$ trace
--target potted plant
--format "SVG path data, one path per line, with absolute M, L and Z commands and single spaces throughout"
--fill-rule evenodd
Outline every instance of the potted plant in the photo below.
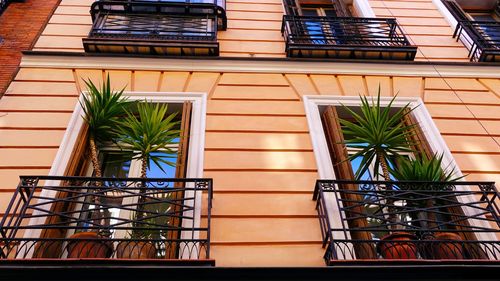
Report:
M 345 139 L 344 143 L 349 148 L 355 149 L 355 153 L 349 156 L 347 160 L 352 161 L 361 156 L 360 164 L 355 174 L 355 179 L 360 180 L 368 171 L 374 176 L 378 176 L 381 169 L 384 181 L 390 181 L 389 167 L 393 159 L 398 157 L 402 154 L 412 152 L 410 140 L 416 125 L 408 125 L 401 121 L 413 110 L 409 104 L 399 108 L 392 107 L 396 97 L 392 98 L 387 106 L 381 107 L 380 86 L 376 97 L 370 101 L 367 97 L 360 96 L 361 104 L 360 111 L 358 112 L 346 106 L 343 106 L 353 119 L 339 119 Z M 416 236 L 401 229 L 400 219 L 396 215 L 394 202 L 387 200 L 389 216 L 385 222 L 388 226 L 389 234 L 381 238 L 381 242 L 378 243 L 377 248 L 383 257 L 389 259 L 413 259 L 417 257 L 416 245 L 410 240 L 416 240 Z M 392 186 L 388 184 L 382 187 L 386 192 L 392 190 Z
M 165 237 L 165 232 L 163 227 L 170 224 L 172 208 L 171 204 L 164 202 L 168 195 L 160 192 L 161 193 L 154 193 L 149 195 L 147 201 L 143 202 L 140 210 L 135 211 L 132 218 L 133 222 L 131 231 L 129 231 L 127 240 L 118 243 L 116 252 L 119 259 L 155 259 L 158 255 L 158 250 L 155 244 L 163 238 Z
M 100 91 L 91 80 L 85 80 L 88 92 L 82 96 L 80 103 L 83 109 L 83 118 L 88 127 L 88 139 L 92 165 L 95 177 L 102 177 L 102 172 L 98 157 L 98 145 L 107 142 L 112 141 L 116 136 L 116 129 L 120 116 L 124 115 L 131 102 L 122 96 L 124 89 L 117 91 L 112 90 L 110 86 L 109 74 Z M 70 236 L 70 241 L 67 246 L 69 258 L 105 258 L 110 257 L 113 251 L 112 244 L 107 240 L 110 233 L 95 231 L 84 231 L 78 232 Z M 104 217 L 110 217 L 105 214 L 101 214 L 94 211 L 91 215 L 91 221 L 93 225 L 101 225 Z M 99 195 L 93 199 L 95 205 L 99 205 Z M 97 181 L 94 186 L 100 186 L 101 182 Z
M 141 178 L 146 178 L 148 169 L 152 161 L 160 170 L 165 171 L 161 164 L 175 166 L 174 162 L 167 159 L 177 157 L 176 145 L 180 136 L 179 121 L 174 120 L 178 113 L 168 114 L 168 106 L 146 102 L 137 103 L 137 112 L 127 111 L 127 115 L 118 127 L 119 136 L 118 143 L 124 153 L 132 159 L 137 159 L 141 161 Z M 146 191 L 147 185 L 143 183 L 143 189 L 135 213 L 131 232 L 129 234 L 131 240 L 122 242 L 118 246 L 118 258 L 156 258 L 155 242 L 159 242 L 165 235 L 162 226 L 168 225 L 171 216 L 168 216 L 168 212 L 172 212 L 170 205 L 160 200 L 166 193 L 155 192 L 151 195 Z
M 443 154 L 439 155 L 433 155 L 430 159 L 423 154 L 413 160 L 406 158 L 399 158 L 396 168 L 389 168 L 390 173 L 397 181 L 416 182 L 416 184 L 407 183 L 399 185 L 400 190 L 412 191 L 416 191 L 414 195 L 407 202 L 407 207 L 412 211 L 412 216 L 416 222 L 414 228 L 420 228 L 425 235 L 424 239 L 431 239 L 437 241 L 450 241 L 448 242 L 437 242 L 422 244 L 426 247 L 420 251 L 424 256 L 428 256 L 435 259 L 462 259 L 464 256 L 464 250 L 461 245 L 462 237 L 456 233 L 443 231 L 436 231 L 438 228 L 436 215 L 440 204 L 432 195 L 432 192 L 436 192 L 439 196 L 439 192 L 453 190 L 453 182 L 460 180 L 465 176 L 455 177 L 455 167 L 448 169 L 442 169 Z M 423 193 L 417 193 L 420 191 L 426 191 Z M 430 236 L 425 234 L 431 232 Z M 434 181 L 439 184 L 433 184 Z

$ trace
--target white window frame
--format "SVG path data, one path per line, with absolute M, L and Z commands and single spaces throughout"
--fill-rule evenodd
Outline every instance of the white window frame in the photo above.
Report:
M 318 171 L 319 179 L 330 180 L 336 180 L 334 169 L 322 123 L 319 106 L 341 106 L 358 107 L 362 104 L 359 96 L 349 96 L 305 95 L 303 98 L 310 135 Z M 399 97 L 392 103 L 392 107 L 403 107 L 408 104 L 413 110 L 411 113 L 418 123 L 432 151 L 438 155 L 443 155 L 442 168 L 445 169 L 449 166 L 456 167 L 454 177 L 462 177 L 463 175 L 433 120 L 420 97 Z M 342 224 L 340 220 L 339 205 L 333 194 L 325 194 L 332 197 L 326 197 L 326 209 L 330 215 L 330 224 L 332 228 L 342 229 Z M 492 233 L 476 233 L 479 240 L 490 241 L 496 241 L 497 237 Z M 393 97 L 381 97 L 380 103 L 383 107 L 388 105 Z M 491 227 L 487 221 L 478 222 L 474 220 L 474 225 L 478 227 Z M 475 200 L 471 194 L 468 198 L 459 197 L 458 200 L 462 203 Z M 471 210 L 471 207 L 464 210 L 466 216 L 477 216 L 476 212 Z M 459 186 L 462 190 L 467 191 L 471 190 L 469 186 Z
M 158 103 L 183 103 L 187 101 L 192 101 L 192 110 L 190 131 L 189 154 L 186 174 L 186 178 L 203 178 L 203 172 L 204 151 L 206 120 L 207 93 L 186 92 L 124 92 L 123 95 L 132 101 L 146 101 Z M 83 113 L 83 108 L 79 102 L 76 105 L 51 168 L 49 172 L 49 176 L 63 176 L 70 161 L 74 147 L 80 142 L 79 135 L 84 126 Z M 193 222 L 183 221 L 183 227 L 200 227 L 201 221 L 201 212 L 202 196 L 196 196 L 197 200 L 194 204 L 195 213 L 186 215 L 193 215 L 194 219 Z M 33 229 L 25 231 L 24 238 L 38 238 L 41 234 L 41 230 Z M 182 239 L 199 239 L 199 231 L 180 234 Z M 40 197 L 54 198 L 57 192 L 50 190 L 42 190 Z M 39 225 L 45 222 L 44 216 L 30 219 L 29 225 Z M 59 185 L 61 181 L 53 180 L 47 180 L 44 185 L 55 186 Z M 197 253 L 186 253 L 179 259 L 189 259 L 197 256 Z M 33 253 L 33 248 L 24 256 L 31 257 Z M 34 215 L 41 215 L 41 211 L 34 211 Z M 47 205 L 45 210 L 49 210 L 51 205 Z M 82 102 L 82 94 L 78 99 Z

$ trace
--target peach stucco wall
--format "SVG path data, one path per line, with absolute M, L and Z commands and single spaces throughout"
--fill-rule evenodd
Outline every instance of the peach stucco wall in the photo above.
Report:
M 214 195 L 212 235 L 212 256 L 220 266 L 323 266 L 320 229 L 311 198 L 317 171 L 301 96 L 305 94 L 342 95 L 373 94 L 380 83 L 385 95 L 418 96 L 424 99 L 426 106 L 463 172 L 469 174 L 468 180 L 500 180 L 500 79 L 378 76 L 336 75 L 334 71 L 328 75 L 270 73 L 266 74 L 246 73 L 144 71 L 22 68 L 0 103 L 0 206 L 3 211 L 21 174 L 47 174 L 52 163 L 82 86 L 81 78 L 89 78 L 99 82 L 108 72 L 115 88 L 127 87 L 130 91 L 186 91 L 207 92 L 208 98 L 204 176 L 214 178 Z

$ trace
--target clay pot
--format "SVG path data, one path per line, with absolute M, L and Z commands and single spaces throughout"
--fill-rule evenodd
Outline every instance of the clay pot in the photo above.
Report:
M 152 259 L 156 258 L 156 248 L 152 243 L 148 242 L 126 241 L 121 241 L 117 246 L 116 255 L 117 253 L 117 258 L 122 259 Z
M 418 257 L 417 245 L 410 240 L 417 240 L 416 236 L 406 232 L 396 232 L 382 237 L 380 241 L 377 245 L 377 251 L 381 254 L 384 259 L 417 259 Z
M 67 247 L 68 251 L 68 258 L 108 258 L 112 256 L 113 250 L 112 244 L 106 239 L 94 232 L 82 232 L 78 233 L 74 233 L 70 238 L 75 240 L 69 242 Z
M 438 240 L 430 245 L 432 245 L 431 253 L 433 259 L 464 259 L 464 250 L 461 242 L 463 241 L 460 235 L 455 233 L 445 232 L 435 233 L 433 240 Z

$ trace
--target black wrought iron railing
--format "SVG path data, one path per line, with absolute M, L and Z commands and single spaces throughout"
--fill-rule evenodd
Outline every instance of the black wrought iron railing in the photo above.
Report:
M 325 259 L 328 264 L 339 262 L 360 262 L 368 260 L 381 260 L 444 261 L 465 260 L 500 261 L 500 195 L 492 182 L 460 182 L 446 183 L 361 181 L 319 180 L 316 185 L 314 198 L 317 202 L 317 206 L 323 238 L 323 246 L 326 247 Z
M 400 59 L 413 60 L 416 53 L 416 47 L 412 46 L 397 23 L 396 19 L 376 18 L 338 17 L 294 16 L 284 16 L 283 20 L 282 31 L 286 40 L 287 48 L 287 52 L 289 56 L 294 56 L 294 50 L 303 50 L 296 53 L 306 57 L 306 50 L 310 50 L 310 54 L 319 53 L 319 50 L 331 50 L 333 51 L 323 53 L 324 56 L 354 58 Z
M 9 204 L 0 224 L 0 259 L 22 259 L 45 258 L 68 259 L 157 259 L 182 260 L 208 260 L 210 256 L 210 228 L 212 189 L 212 179 L 160 179 L 67 177 L 23 176 Z
M 490 21 L 479 21 L 461 20 L 463 21 L 458 21 L 453 37 L 458 39 L 456 40 L 462 39 L 467 47 L 469 48 L 469 56 L 471 61 L 488 62 L 500 62 L 500 22 Z
M 144 40 L 185 41 L 200 41 L 217 42 L 217 32 L 214 19 L 209 17 L 173 16 L 165 17 L 161 15 L 135 14 L 104 14 L 99 16 L 90 33 L 88 38 L 129 38 L 137 40 L 141 39 Z
M 127 1 L 111 0 L 109 1 L 97 1 L 93 3 L 91 10 L 93 25 L 88 37 L 83 39 L 84 48 L 88 52 L 119 53 L 127 53 L 174 56 L 178 55 L 197 56 L 216 56 L 219 52 L 219 45 L 217 41 L 217 30 L 225 30 L 227 23 L 225 8 L 225 1 L 203 0 L 197 1 L 193 0 L 177 1 Z

